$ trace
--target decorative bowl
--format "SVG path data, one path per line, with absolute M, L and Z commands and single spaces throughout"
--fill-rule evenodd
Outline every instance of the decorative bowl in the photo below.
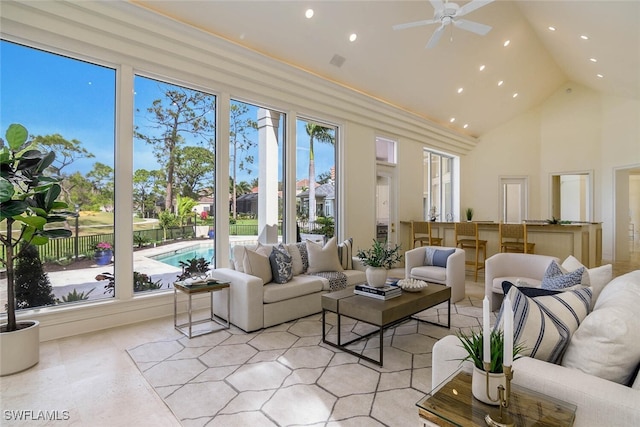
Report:
M 403 279 L 398 282 L 398 286 L 400 286 L 402 290 L 409 292 L 418 292 L 427 287 L 429 285 L 424 281 L 410 278 L 408 279 Z

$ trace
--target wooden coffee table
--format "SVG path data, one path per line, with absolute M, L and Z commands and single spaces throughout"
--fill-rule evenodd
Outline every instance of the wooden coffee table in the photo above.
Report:
M 322 295 L 323 342 L 334 347 L 380 366 L 383 366 L 383 330 L 405 320 L 422 311 L 447 301 L 447 325 L 440 324 L 413 317 L 415 319 L 422 322 L 450 328 L 450 310 L 451 288 L 443 285 L 429 284 L 428 287 L 418 292 L 403 292 L 401 296 L 386 300 L 381 300 L 371 297 L 354 294 L 354 288 L 350 287 L 346 289 Z M 366 335 L 358 337 L 345 343 L 341 339 L 341 316 L 364 322 L 378 327 L 378 330 Z M 379 360 L 373 359 L 345 347 L 352 343 L 368 337 L 376 333 L 379 334 L 380 345 L 379 350 Z M 326 340 L 326 311 L 337 313 L 337 343 Z

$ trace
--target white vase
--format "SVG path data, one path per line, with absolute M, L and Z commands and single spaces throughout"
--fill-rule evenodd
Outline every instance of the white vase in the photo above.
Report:
M 18 325 L 31 324 L 30 326 L 11 332 L 4 332 L 0 333 L 0 376 L 8 375 L 28 369 L 38 363 L 39 359 L 39 321 L 19 321 Z
M 370 286 L 377 287 L 383 287 L 385 286 L 388 274 L 388 270 L 382 267 L 372 267 L 368 266 L 365 272 L 367 281 Z
M 486 372 L 474 366 L 472 377 L 472 395 L 477 399 L 486 404 L 497 406 L 499 405 L 499 398 L 498 386 L 501 385 L 504 387 L 506 382 L 504 373 L 489 373 L 489 398 L 487 395 L 487 376 Z

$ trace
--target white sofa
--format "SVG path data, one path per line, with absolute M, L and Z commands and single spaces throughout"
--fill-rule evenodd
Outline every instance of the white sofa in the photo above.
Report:
M 574 404 L 577 408 L 574 427 L 627 426 L 640 426 L 640 376 L 637 371 L 640 364 L 640 321 L 635 313 L 640 305 L 640 269 L 614 279 L 606 285 L 595 302 L 593 310 L 582 322 L 570 339 L 562 362 L 558 365 L 528 357 L 523 357 L 514 361 L 514 383 L 555 398 Z M 457 337 L 451 334 L 435 343 L 432 354 L 432 384 L 434 388 L 460 367 L 460 359 L 465 357 L 466 353 Z M 472 366 L 470 362 L 464 362 L 463 368 L 470 371 Z M 632 386 L 623 385 L 619 380 Z
M 330 291 L 329 282 L 326 278 L 308 274 L 297 274 L 289 281 L 283 284 L 272 282 L 264 283 L 263 279 L 240 270 L 240 264 L 238 260 L 236 268 L 222 268 L 216 269 L 211 272 L 212 277 L 231 282 L 229 290 L 217 292 L 212 295 L 214 314 L 226 320 L 228 316 L 226 302 L 227 292 L 231 292 L 230 297 L 231 323 L 247 332 L 253 331 L 321 312 L 321 295 Z M 348 286 L 366 282 L 365 268 L 357 257 L 352 257 L 353 269 L 341 270 L 346 276 Z M 241 261 L 244 248 L 236 245 L 234 258 Z
M 552 261 L 561 262 L 558 258 L 550 256 L 534 254 L 512 253 L 497 253 L 490 257 L 485 262 L 485 294 L 489 299 L 492 310 L 496 310 L 500 307 L 503 297 L 502 281 L 508 281 L 515 284 L 519 280 L 527 283 L 527 286 L 536 287 L 540 286 L 543 277 L 545 272 Z
M 451 288 L 451 301 L 452 303 L 462 300 L 465 296 L 465 254 L 464 250 L 457 248 L 453 248 L 430 246 L 422 246 L 405 252 L 405 277 L 434 283 L 443 284 Z M 430 265 L 425 265 L 425 258 L 427 248 L 438 250 L 454 250 L 454 253 L 447 258 L 446 267 Z

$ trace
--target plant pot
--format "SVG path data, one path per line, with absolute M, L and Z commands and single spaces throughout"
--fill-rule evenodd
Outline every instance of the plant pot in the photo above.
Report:
M 39 321 L 20 321 L 17 326 L 23 328 L 10 332 L 0 332 L 0 376 L 10 375 L 27 369 L 33 366 L 39 362 Z M 7 326 L 3 323 L 2 327 L 3 329 Z
M 112 250 L 106 250 L 102 251 L 95 251 L 94 256 L 94 257 L 96 264 L 102 266 L 110 264 L 113 256 L 113 254 Z
M 372 267 L 368 266 L 365 272 L 367 281 L 370 286 L 377 287 L 383 287 L 385 286 L 388 274 L 388 270 L 382 267 Z
M 498 386 L 501 385 L 504 387 L 506 382 L 504 373 L 489 373 L 489 396 L 487 396 L 487 376 L 486 372 L 474 366 L 472 377 L 472 395 L 481 402 L 491 405 L 498 406 L 499 402 Z

